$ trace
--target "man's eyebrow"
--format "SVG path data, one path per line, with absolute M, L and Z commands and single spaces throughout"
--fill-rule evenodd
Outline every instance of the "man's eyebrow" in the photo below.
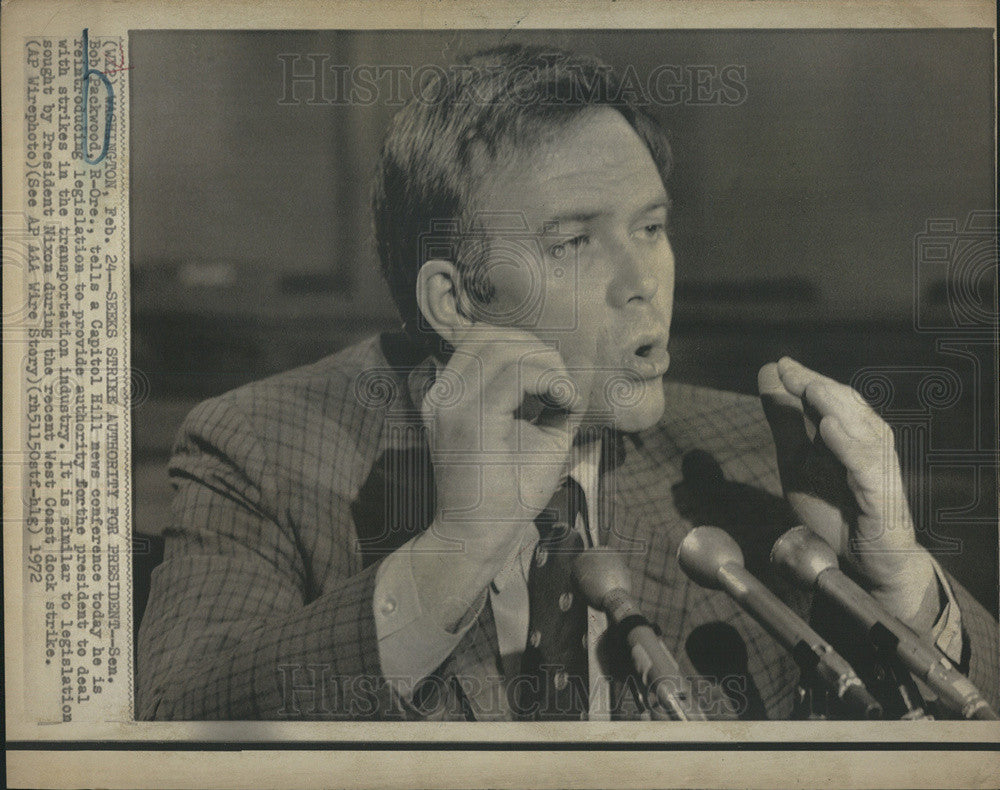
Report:
M 542 233 L 557 232 L 561 224 L 570 224 L 574 223 L 585 224 L 609 213 L 602 210 L 576 210 L 555 215 L 543 222 L 541 227 Z M 640 216 L 661 208 L 669 210 L 671 206 L 670 196 L 664 195 L 653 200 L 638 211 L 635 216 Z
M 667 210 L 669 213 L 672 203 L 671 198 L 667 195 L 665 195 L 652 201 L 639 211 L 636 216 L 640 216 L 662 208 Z
M 541 229 L 543 233 L 557 232 L 562 224 L 570 224 L 574 223 L 585 224 L 594 220 L 606 214 L 607 212 L 598 210 L 592 211 L 572 211 L 559 214 L 549 218 L 542 223 Z

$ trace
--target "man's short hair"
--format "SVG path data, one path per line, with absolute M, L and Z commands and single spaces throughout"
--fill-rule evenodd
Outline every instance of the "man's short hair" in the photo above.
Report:
M 470 234 L 475 232 L 475 194 L 482 179 L 505 157 L 530 150 L 543 133 L 558 129 L 595 107 L 608 106 L 618 111 L 646 144 L 665 185 L 672 163 L 666 132 L 639 106 L 614 69 L 598 60 L 548 48 L 513 45 L 481 51 L 446 69 L 436 69 L 430 81 L 414 88 L 415 95 L 394 118 L 377 163 L 373 192 L 374 238 L 382 272 L 411 337 L 427 339 L 435 337 L 421 322 L 415 294 L 417 272 L 429 257 L 447 257 L 455 263 L 467 295 L 485 304 L 493 297 L 492 286 L 478 264 L 483 255 L 463 255 Z M 476 233 L 481 254 L 484 236 Z

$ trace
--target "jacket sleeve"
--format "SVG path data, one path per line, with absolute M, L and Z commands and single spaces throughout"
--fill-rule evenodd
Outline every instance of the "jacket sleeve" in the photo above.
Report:
M 251 719 L 387 717 L 395 707 L 394 697 L 381 678 L 372 603 L 377 563 L 313 592 L 310 566 L 301 548 L 301 538 L 283 511 L 273 473 L 261 443 L 240 410 L 224 398 L 206 402 L 193 411 L 180 431 L 170 469 L 176 490 L 170 529 L 165 534 L 165 559 L 153 574 L 151 594 L 138 636 L 137 717 L 143 719 Z M 347 501 L 333 501 L 331 530 L 347 553 L 353 532 Z
M 1000 633 L 997 622 L 975 598 L 951 576 L 946 574 L 960 611 L 962 636 L 962 657 L 958 667 L 980 691 L 995 711 L 1000 709 L 1000 661 L 997 656 L 1000 645 Z

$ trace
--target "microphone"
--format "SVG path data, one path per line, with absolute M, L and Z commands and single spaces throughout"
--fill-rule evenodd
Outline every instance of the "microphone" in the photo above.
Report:
M 583 552 L 574 560 L 572 573 L 579 589 L 590 606 L 605 611 L 610 619 L 625 635 L 635 665 L 645 685 L 674 720 L 705 721 L 706 716 L 680 686 L 681 673 L 679 666 L 629 592 L 630 584 L 628 573 L 619 555 L 605 547 L 597 547 Z
M 709 526 L 700 526 L 691 531 L 681 543 L 678 553 L 679 565 L 692 580 L 707 588 L 724 590 L 745 610 L 750 614 L 781 644 L 788 650 L 804 672 L 814 672 L 835 694 L 851 714 L 868 719 L 882 718 L 882 708 L 878 701 L 869 693 L 850 665 L 814 630 L 756 578 L 745 569 L 743 555 L 737 543 L 722 529 Z
M 948 659 L 934 646 L 929 644 L 904 623 L 894 616 L 839 569 L 836 553 L 825 541 L 803 525 L 786 532 L 772 547 L 771 561 L 782 568 L 794 580 L 806 587 L 814 587 L 862 624 L 871 643 L 877 648 L 896 655 L 907 669 L 926 683 L 948 708 L 960 713 L 964 718 L 994 720 L 999 718 L 972 682 L 958 671 Z

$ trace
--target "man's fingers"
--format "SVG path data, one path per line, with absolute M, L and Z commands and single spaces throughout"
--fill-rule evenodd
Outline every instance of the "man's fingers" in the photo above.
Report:
M 831 415 L 823 418 L 820 424 L 820 432 L 824 442 L 848 471 L 848 480 L 852 483 L 861 508 L 873 516 L 885 515 L 872 510 L 877 502 L 898 496 L 901 492 L 901 483 L 891 435 L 857 437 L 838 417 Z
M 783 472 L 788 471 L 786 464 L 795 464 L 802 451 L 811 445 L 805 426 L 801 399 L 790 393 L 782 382 L 775 363 L 768 363 L 761 368 L 758 375 L 758 383 L 762 406 L 772 432 L 778 453 L 778 459 Z
M 807 386 L 813 383 L 823 381 L 830 383 L 836 383 L 834 380 L 808 368 L 795 360 L 787 356 L 781 358 L 777 363 L 776 368 L 783 385 L 796 396 L 803 397 Z
M 480 384 L 484 384 L 495 375 L 496 369 L 519 357 L 538 348 L 546 348 L 537 339 L 525 332 L 517 330 L 503 330 L 474 332 L 467 330 L 456 342 L 455 347 L 446 369 L 453 369 L 455 373 L 464 377 L 477 376 Z
M 837 417 L 846 431 L 860 440 L 873 435 L 881 437 L 889 430 L 886 424 L 857 391 L 850 387 L 813 371 L 787 357 L 778 362 L 778 373 L 789 391 L 804 399 L 807 409 L 814 409 L 820 418 L 830 415 Z
M 528 333 L 517 330 L 502 329 L 494 331 L 466 334 L 456 346 L 448 365 L 440 376 L 454 389 L 460 389 L 466 397 L 452 405 L 472 405 L 473 399 L 491 412 L 516 410 L 526 394 L 539 397 L 546 406 L 573 412 L 582 411 L 586 406 L 586 399 L 575 381 L 569 375 L 559 352 Z
M 826 445 L 851 473 L 864 472 L 869 469 L 874 458 L 872 443 L 866 443 L 847 430 L 844 425 L 836 416 L 828 415 L 821 420 L 820 427 L 820 433 Z
M 569 374 L 560 355 L 553 350 L 549 350 L 530 354 L 518 360 L 517 374 L 520 379 L 520 393 L 539 397 L 546 407 L 574 413 L 581 413 L 586 409 L 587 399 L 578 382 Z
M 812 393 L 823 394 L 829 399 L 836 398 L 845 406 L 862 407 L 868 408 L 867 404 L 856 391 L 844 384 L 810 369 L 788 357 L 783 357 L 776 366 L 781 382 L 788 391 L 797 397 L 809 400 Z
M 761 396 L 766 396 L 790 406 L 801 408 L 800 398 L 789 392 L 782 380 L 776 363 L 766 363 L 758 373 L 758 389 Z
M 484 372 L 484 387 L 483 392 L 484 406 L 492 413 L 507 413 L 515 411 L 522 403 L 527 395 L 536 397 L 544 407 L 572 412 L 585 408 L 585 400 L 577 384 L 570 376 L 558 352 L 540 345 L 530 349 L 520 348 L 517 353 L 498 360 Z

